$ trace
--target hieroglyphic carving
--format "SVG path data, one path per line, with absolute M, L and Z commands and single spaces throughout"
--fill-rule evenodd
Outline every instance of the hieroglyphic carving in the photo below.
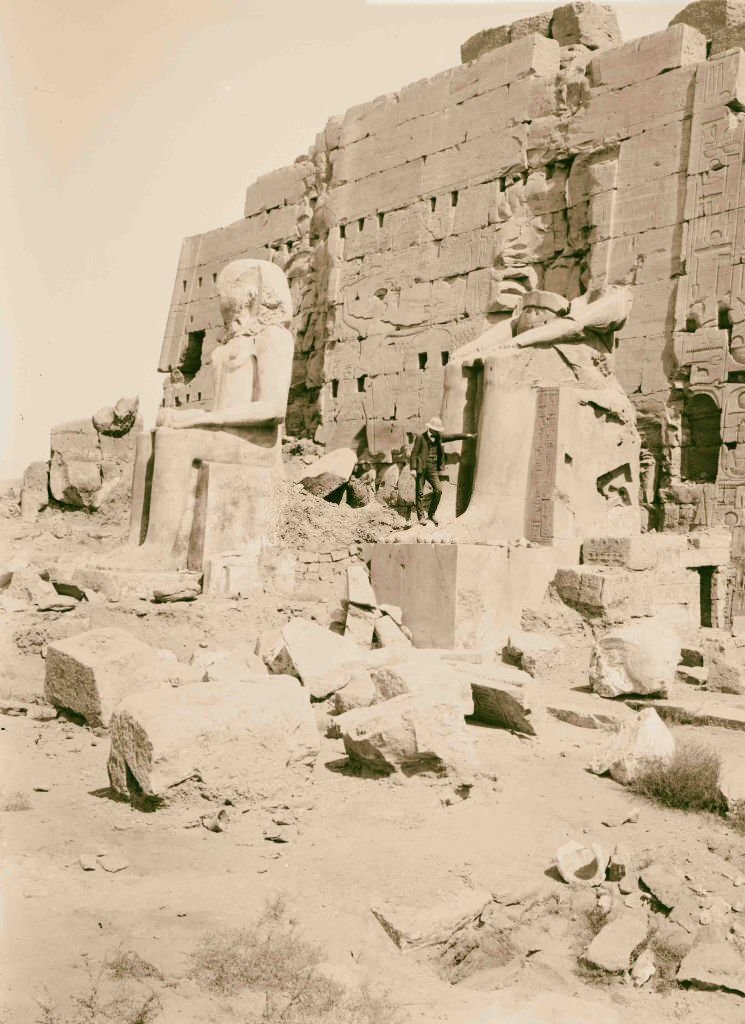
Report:
M 536 407 L 535 427 L 530 474 L 530 488 L 528 498 L 526 535 L 527 539 L 536 543 L 549 544 L 553 540 L 554 528 L 554 496 L 558 433 L 559 399 L 559 387 L 538 388 Z
M 721 384 L 726 380 L 728 351 L 728 332 L 710 327 L 690 332 L 681 332 L 675 336 L 676 357 L 679 367 L 689 367 L 689 385 Z

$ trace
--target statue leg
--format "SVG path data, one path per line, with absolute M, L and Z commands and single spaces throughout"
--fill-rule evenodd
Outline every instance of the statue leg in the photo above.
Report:
M 198 439 L 190 429 L 178 430 L 160 427 L 155 433 L 154 444 L 154 458 L 149 521 L 144 547 L 149 550 L 156 549 L 166 557 L 172 557 L 179 536 L 185 527 L 184 520 L 193 511 L 193 497 L 196 481 L 196 469 L 193 462 L 200 457 Z

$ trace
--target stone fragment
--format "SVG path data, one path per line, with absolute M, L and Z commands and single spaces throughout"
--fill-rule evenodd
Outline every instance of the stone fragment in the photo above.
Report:
M 535 678 L 544 675 L 551 669 L 560 665 L 562 659 L 563 645 L 555 638 L 546 634 L 512 631 L 503 652 L 505 660 L 516 666 Z
M 745 694 L 745 649 L 732 649 L 726 654 L 715 654 L 712 658 L 707 670 L 706 685 L 708 690 L 734 694 Z
M 377 610 L 366 606 L 362 606 L 350 603 L 347 607 L 344 635 L 363 648 L 368 648 L 372 645 L 375 626 L 378 616 Z
M 111 746 L 108 765 L 111 787 L 122 795 L 136 795 L 167 800 L 175 786 L 197 776 L 208 789 L 225 797 L 253 797 L 271 795 L 293 783 L 293 770 L 311 767 L 319 751 L 319 739 L 308 696 L 295 678 L 278 676 L 248 685 L 242 681 L 227 683 L 195 683 L 177 688 L 161 686 L 131 694 L 118 705 L 111 720 Z
M 95 428 L 101 434 L 114 437 L 119 437 L 129 432 L 136 422 L 139 405 L 139 397 L 132 398 L 120 398 L 114 407 L 103 407 L 94 414 L 92 421 Z
M 377 702 L 386 701 L 403 694 L 418 693 L 428 695 L 436 692 L 459 704 L 463 716 L 474 714 L 474 701 L 471 684 L 466 676 L 444 663 L 436 656 L 413 650 L 408 655 L 391 663 L 371 669 L 370 675 L 375 691 Z
M 380 611 L 385 615 L 389 616 L 397 625 L 401 626 L 403 623 L 403 615 L 402 610 L 399 606 L 386 603 L 381 603 L 379 606 Z
M 376 499 L 376 494 L 374 481 L 374 477 L 369 474 L 364 474 L 358 477 L 353 476 L 348 480 L 346 491 L 346 500 L 348 505 L 353 508 L 361 508 L 367 506 Z
M 626 786 L 636 779 L 641 773 L 654 764 L 671 761 L 674 754 L 675 742 L 672 734 L 657 713 L 654 708 L 646 708 L 638 713 L 635 719 L 624 726 L 613 738 L 591 765 L 589 769 L 599 775 L 609 771 L 614 780 Z
M 120 629 L 107 627 L 93 630 L 50 643 L 47 650 L 44 695 L 49 704 L 80 714 L 90 726 L 108 727 L 114 707 L 127 695 L 144 688 L 172 680 L 181 681 L 194 677 L 194 673 L 186 666 L 166 660 L 160 652 Z
M 129 861 L 123 854 L 115 853 L 107 853 L 97 856 L 97 864 L 104 870 L 110 873 L 117 873 L 129 867 Z
M 67 611 L 76 607 L 78 603 L 75 599 L 58 594 L 54 586 L 49 582 L 41 578 L 38 573 L 31 569 L 23 569 L 13 572 L 11 581 L 5 591 L 6 597 L 34 605 L 38 611 Z
M 504 664 L 496 663 L 488 669 L 487 675 L 474 674 L 471 684 L 474 707 L 474 720 L 528 735 L 535 735 L 535 728 L 531 716 L 530 688 L 533 684 L 530 676 L 515 667 Z
M 654 956 L 651 950 L 647 947 L 636 959 L 631 970 L 631 977 L 635 986 L 640 987 L 652 978 L 656 972 L 656 965 Z
M 379 647 L 384 648 L 398 647 L 404 649 L 413 647 L 410 637 L 406 635 L 400 625 L 391 617 L 387 614 L 382 614 L 375 620 L 374 627 L 374 637 Z
M 594 691 L 604 697 L 611 698 L 626 694 L 655 695 L 665 696 L 674 679 L 680 655 L 680 643 L 678 635 L 670 626 L 656 620 L 640 620 L 613 630 L 601 638 L 595 645 L 590 668 L 590 681 Z
M 439 894 L 437 905 L 423 909 L 407 905 L 382 902 L 371 907 L 371 911 L 398 948 L 404 950 L 421 948 L 446 942 L 453 933 L 478 919 L 493 897 L 485 890 L 467 890 L 460 893 L 443 896 Z
M 555 859 L 557 869 L 562 879 L 568 884 L 586 887 L 590 887 L 598 885 L 604 881 L 609 860 L 609 853 L 599 844 L 585 846 L 571 839 L 557 850 Z
M 349 683 L 355 670 L 364 664 L 364 651 L 348 637 L 342 637 L 308 620 L 293 619 L 281 628 L 278 643 L 264 654 L 264 660 L 271 673 L 295 675 L 309 691 L 314 699 L 323 699 L 343 688 Z
M 230 651 L 217 651 L 199 648 L 191 655 L 190 664 L 199 674 L 199 678 L 203 681 L 210 681 L 249 680 L 257 675 L 266 676 L 268 671 L 262 659 L 246 645 Z
M 153 590 L 153 601 L 156 603 L 169 603 L 183 601 L 194 601 L 201 593 L 201 585 L 197 582 L 187 582 L 175 581 L 172 586 L 157 588 Z
M 97 866 L 97 859 L 95 854 L 91 853 L 81 853 L 78 858 L 80 866 L 83 871 L 95 871 Z
M 658 863 L 653 863 L 639 871 L 639 878 L 643 887 L 652 894 L 661 905 L 669 910 L 677 906 L 681 899 L 686 894 L 685 880 L 681 872 L 672 866 Z
M 721 765 L 719 775 L 719 788 L 729 811 L 731 812 L 745 807 L 745 759 L 728 752 L 721 752 Z
M 461 704 L 456 698 L 439 694 L 408 693 L 369 707 L 348 712 L 338 717 L 346 752 L 352 763 L 379 774 L 398 772 L 407 775 L 426 773 L 450 777 L 458 786 L 469 787 L 473 784 L 477 766 L 472 740 L 464 721 Z
M 696 0 L 679 11 L 669 22 L 670 26 L 682 23 L 697 29 L 707 40 L 711 40 L 716 33 L 745 23 L 745 2 L 741 0 Z
M 709 669 L 702 666 L 693 666 L 679 665 L 676 671 L 676 680 L 689 685 L 698 686 L 705 686 L 707 682 Z
M 339 715 L 358 708 L 368 707 L 376 701 L 376 690 L 368 670 L 361 667 L 354 671 L 347 685 L 333 695 L 333 702 L 334 714 Z
M 345 487 L 351 476 L 357 461 L 355 452 L 348 448 L 339 448 L 323 456 L 309 467 L 303 467 L 300 482 L 307 491 L 315 496 L 331 500 L 341 496 L 341 489 Z
M 20 502 L 21 516 L 24 521 L 31 522 L 35 521 L 40 511 L 47 507 L 49 500 L 49 462 L 45 461 L 32 463 L 25 469 L 22 480 Z
M 574 44 L 581 44 L 593 50 L 604 49 L 620 46 L 623 41 L 615 12 L 610 6 L 589 2 L 574 2 L 554 9 L 551 24 L 551 35 L 562 47 Z
M 27 716 L 28 719 L 38 721 L 50 721 L 56 719 L 58 714 L 57 709 L 49 704 L 33 704 L 28 707 Z
M 619 882 L 631 871 L 631 863 L 628 851 L 622 847 L 616 846 L 611 854 L 607 869 L 606 876 L 609 881 Z
M 467 39 L 460 47 L 461 62 L 465 64 L 477 59 L 491 50 L 507 45 L 510 41 L 510 27 L 505 25 L 482 30 Z
M 622 973 L 629 970 L 634 952 L 646 941 L 648 933 L 647 916 L 630 912 L 624 912 L 604 926 L 595 937 L 586 951 L 583 958 L 590 965 L 610 973 Z
M 676 976 L 679 983 L 702 989 L 722 989 L 745 996 L 745 958 L 732 943 L 723 942 L 698 942 L 683 959 Z
M 346 597 L 349 602 L 364 607 L 373 608 L 377 606 L 376 596 L 369 579 L 367 571 L 363 565 L 357 563 L 348 566 L 346 577 Z

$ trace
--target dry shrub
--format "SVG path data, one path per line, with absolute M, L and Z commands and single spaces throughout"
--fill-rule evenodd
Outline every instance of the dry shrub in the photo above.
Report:
M 661 761 L 652 764 L 632 783 L 631 788 L 636 792 L 668 807 L 694 811 L 706 811 L 722 815 L 727 808 L 719 788 L 720 756 L 715 750 L 707 745 L 686 737 L 677 739 L 674 756 L 669 763 Z
M 110 975 L 119 981 L 130 977 L 139 980 L 150 978 L 162 979 L 162 975 L 158 968 L 143 958 L 135 951 L 128 950 L 124 951 L 119 950 L 116 955 L 106 962 L 106 967 Z
M 23 811 L 31 809 L 31 803 L 27 795 L 21 791 L 16 791 L 5 796 L 0 804 L 0 810 L 5 811 Z
M 269 903 L 252 928 L 232 929 L 205 935 L 192 955 L 197 979 L 208 990 L 224 995 L 235 995 L 247 989 L 264 997 L 264 1013 L 254 1021 L 270 1021 L 274 1024 L 394 1024 L 398 1017 L 386 994 L 374 995 L 365 987 L 352 991 L 325 976 L 318 968 L 323 959 L 320 949 L 300 936 L 282 898 Z
M 35 1024 L 154 1024 L 160 1013 L 161 1003 L 157 994 L 151 991 L 146 993 L 125 988 L 121 989 L 110 995 L 103 994 L 101 983 L 101 971 L 96 977 L 92 976 L 88 991 L 84 995 L 73 998 L 74 1008 L 71 1014 L 63 1015 L 51 999 L 39 999 L 40 1014 Z
M 734 803 L 727 813 L 727 821 L 732 828 L 741 835 L 745 835 L 745 800 L 741 800 Z

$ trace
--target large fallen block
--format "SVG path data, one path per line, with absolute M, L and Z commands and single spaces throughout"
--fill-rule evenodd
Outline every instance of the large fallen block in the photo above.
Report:
M 452 778 L 458 785 L 472 786 L 478 766 L 472 740 L 468 732 L 459 701 L 442 694 L 408 693 L 372 706 L 351 711 L 339 716 L 337 720 L 347 754 L 353 764 L 383 775 L 399 772 L 405 775 L 428 773 Z
M 531 718 L 530 688 L 533 682 L 529 675 L 516 667 L 500 663 L 486 666 L 471 666 L 464 664 L 458 668 L 470 680 L 474 705 L 474 720 L 487 724 L 529 735 L 535 735 L 535 728 Z
M 510 632 L 507 643 L 503 651 L 503 655 L 506 661 L 516 666 L 534 677 L 541 677 L 561 663 L 563 654 L 563 645 L 558 639 L 548 634 L 536 633 L 515 630 Z
M 276 644 L 262 655 L 270 673 L 296 676 L 309 691 L 313 699 L 324 699 L 347 685 L 353 677 L 356 669 L 363 665 L 366 652 L 348 637 L 338 635 L 310 621 L 302 619 L 292 619 L 281 628 Z
M 551 34 L 561 47 L 576 44 L 580 44 L 594 50 L 621 46 L 622 38 L 615 11 L 608 5 L 579 1 L 554 9 L 551 25 Z
M 451 665 L 444 663 L 437 655 L 412 649 L 409 656 L 404 655 L 400 660 L 371 669 L 370 674 L 375 691 L 375 700 L 379 703 L 407 693 L 420 693 L 424 695 L 432 695 L 436 692 L 458 703 L 464 716 L 474 714 L 474 700 L 469 678 Z
M 627 785 L 634 781 L 646 770 L 654 765 L 668 763 L 672 760 L 675 749 L 675 743 L 673 735 L 653 708 L 646 708 L 637 715 L 636 720 L 626 725 L 616 735 L 590 766 L 590 770 L 600 775 L 608 772 L 615 781 Z
M 171 652 L 160 651 L 138 640 L 126 631 L 115 628 L 100 628 L 50 643 L 47 650 L 44 696 L 48 703 L 82 716 L 91 727 L 108 727 L 114 708 L 126 696 L 143 689 L 167 682 L 181 683 L 198 678 L 197 669 L 179 663 Z
M 446 942 L 454 932 L 477 920 L 486 906 L 491 902 L 491 894 L 485 890 L 466 890 L 448 897 L 438 893 L 438 903 L 422 908 L 407 905 L 382 902 L 370 908 L 373 914 L 398 948 L 403 950 L 421 948 Z
M 111 745 L 108 768 L 111 785 L 118 794 L 167 800 L 174 787 L 197 776 L 208 789 L 226 797 L 261 797 L 271 795 L 291 782 L 291 773 L 312 767 L 319 750 L 319 739 L 308 696 L 295 678 L 279 676 L 269 679 L 258 675 L 250 681 L 195 683 L 177 688 L 163 685 L 129 696 L 119 704 L 111 720 Z
M 637 621 L 616 629 L 602 637 L 595 646 L 590 667 L 590 681 L 594 691 L 604 697 L 611 698 L 627 694 L 650 695 L 666 695 L 673 682 L 680 657 L 681 646 L 678 634 L 669 626 L 659 621 L 650 619 Z
M 351 476 L 356 463 L 356 454 L 350 448 L 340 448 L 332 451 L 323 456 L 309 467 L 303 467 L 302 474 L 299 481 L 307 491 L 317 497 L 332 500 L 341 495 L 341 489 L 345 487 Z

